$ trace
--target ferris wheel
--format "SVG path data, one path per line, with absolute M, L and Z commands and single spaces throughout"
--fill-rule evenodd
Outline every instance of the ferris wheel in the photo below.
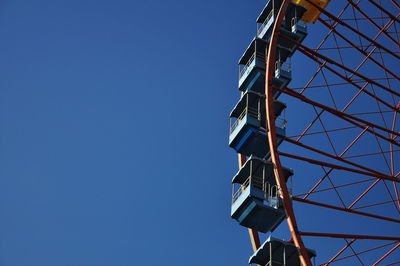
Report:
M 259 265 L 400 265 L 400 120 L 400 5 L 394 0 L 321 0 L 269 0 L 257 19 L 257 32 L 239 61 L 239 77 L 238 88 L 242 95 L 230 114 L 231 120 L 229 146 L 237 151 L 239 158 L 239 170 L 232 180 L 232 201 L 231 216 L 243 226 L 248 228 L 254 253 L 250 256 L 249 263 Z M 292 238 L 285 240 L 273 233 L 278 229 L 286 224 Z

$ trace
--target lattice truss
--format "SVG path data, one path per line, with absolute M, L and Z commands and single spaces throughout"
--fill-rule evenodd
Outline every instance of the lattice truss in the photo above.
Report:
M 400 5 L 394 0 L 349 0 L 345 1 L 332 1 L 315 24 L 309 27 L 309 37 L 298 48 L 292 59 L 293 80 L 288 88 L 280 89 L 287 104 L 287 140 L 279 148 L 279 155 L 283 163 L 295 169 L 292 198 L 301 236 L 308 245 L 318 249 L 318 261 L 322 264 L 337 262 L 352 265 L 371 265 L 379 263 L 392 264 L 400 263 L 400 186 L 400 113 L 400 48 Z

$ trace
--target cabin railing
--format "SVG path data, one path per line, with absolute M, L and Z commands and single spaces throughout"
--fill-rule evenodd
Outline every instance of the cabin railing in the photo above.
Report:
M 282 70 L 287 72 L 291 72 L 291 61 L 289 57 L 288 60 L 284 62 L 278 61 L 276 61 L 275 66 L 275 70 Z
M 307 22 L 306 22 L 302 20 L 297 19 L 299 18 L 294 17 L 293 19 L 292 17 L 291 24 L 292 31 L 293 33 L 296 29 L 297 31 L 297 26 L 299 26 L 306 30 L 307 32 Z
M 266 57 L 260 53 L 254 52 L 253 55 L 252 55 L 244 66 L 240 66 L 239 69 L 239 80 L 243 76 L 250 67 L 254 60 L 259 60 L 264 63 L 265 63 Z
M 235 121 L 236 122 L 232 123 L 232 119 L 231 118 L 230 130 L 230 134 L 235 130 L 238 125 L 244 118 L 247 114 L 252 117 L 257 118 L 255 119 L 260 120 L 260 116 L 259 111 L 255 108 L 250 107 L 246 107 L 243 111 Z
M 276 127 L 278 127 L 284 129 L 286 128 L 287 121 L 286 119 L 282 117 L 279 117 L 275 119 L 275 123 Z
M 250 58 L 246 64 L 245 64 L 243 68 L 240 69 L 239 74 L 239 79 L 243 76 L 246 71 L 250 66 L 253 61 L 254 61 L 256 54 L 255 52 Z
M 235 191 L 235 186 L 233 186 L 232 195 L 232 204 L 240 197 L 245 189 L 251 185 L 261 190 L 264 194 L 264 198 L 268 201 L 270 206 L 276 208 L 280 207 L 280 200 L 279 202 L 280 194 L 279 186 L 275 185 L 271 185 L 270 183 L 266 182 L 263 181 L 263 178 L 252 175 L 250 175 Z
M 258 24 L 257 35 L 259 35 L 263 30 L 270 20 L 274 15 L 276 16 L 278 12 L 277 10 L 273 9 L 268 15 L 267 17 L 262 23 Z

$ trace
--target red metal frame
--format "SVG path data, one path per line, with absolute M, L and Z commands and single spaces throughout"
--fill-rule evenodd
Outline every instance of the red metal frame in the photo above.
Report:
M 302 265 L 312 265 L 306 249 L 299 232 L 290 197 L 277 150 L 277 143 L 275 123 L 273 91 L 272 81 L 274 77 L 276 49 L 278 40 L 279 31 L 288 6 L 291 1 L 289 0 L 284 0 L 280 8 L 274 24 L 268 50 L 268 54 L 266 64 L 266 73 L 265 77 L 266 82 L 265 86 L 266 104 L 266 115 L 268 130 L 268 138 L 271 156 L 271 160 L 274 166 L 274 173 L 276 182 L 279 188 L 283 203 L 286 213 L 288 226 L 292 236 L 294 243 L 299 250 L 299 257 Z
M 394 77 L 394 80 L 399 80 L 398 76 L 385 66 L 383 58 L 381 57 L 382 64 L 371 56 L 375 51 L 379 47 L 398 59 L 398 56 L 382 45 L 381 46 L 375 42 L 376 38 L 382 33 L 385 35 L 398 46 L 399 43 L 394 40 L 386 31 L 394 21 L 389 21 L 386 25 L 381 28 L 369 18 L 359 7 L 349 0 L 348 2 L 379 30 L 378 35 L 373 39 L 369 39 L 366 35 L 357 32 L 351 27 L 323 10 L 319 10 L 337 23 L 332 26 L 325 21 L 321 19 L 320 20 L 330 31 L 328 35 L 332 32 L 341 37 L 353 48 L 365 56 L 361 64 L 353 71 L 345 66 L 342 61 L 339 63 L 319 53 L 318 50 L 324 50 L 319 45 L 316 51 L 298 43 L 301 52 L 319 64 L 319 68 L 304 88 L 298 88 L 302 91 L 296 95 L 286 89 L 281 91 L 288 94 L 312 105 L 320 107 L 322 111 L 318 113 L 316 117 L 313 121 L 302 134 L 297 136 L 297 141 L 288 137 L 288 141 L 294 144 L 302 145 L 299 141 L 309 130 L 316 121 L 322 122 L 320 118 L 325 111 L 335 111 L 301 96 L 307 88 L 311 87 L 310 85 L 320 71 L 325 68 L 331 71 L 337 76 L 345 80 L 349 84 L 360 89 L 360 93 L 363 92 L 370 96 L 384 105 L 394 110 L 393 120 L 390 130 L 386 123 L 384 127 L 395 134 L 389 132 L 389 137 L 382 136 L 377 136 L 372 124 L 360 123 L 368 125 L 356 138 L 340 156 L 335 156 L 328 154 L 331 158 L 342 158 L 344 153 L 366 132 L 374 134 L 377 137 L 381 137 L 390 144 L 389 151 L 385 151 L 377 140 L 380 151 L 374 154 L 379 154 L 390 153 L 390 165 L 387 163 L 390 170 L 396 197 L 395 200 L 388 189 L 388 193 L 392 199 L 386 202 L 371 204 L 366 206 L 354 208 L 354 205 L 374 187 L 381 181 L 378 179 L 366 190 L 348 207 L 339 207 L 294 197 L 293 200 L 324 207 L 371 217 L 384 220 L 388 219 L 398 224 L 399 220 L 388 217 L 367 213 L 359 213 L 355 209 L 368 207 L 391 202 L 399 206 L 399 194 L 397 189 L 398 175 L 394 171 L 394 152 L 393 145 L 400 146 L 392 141 L 397 138 L 398 133 L 395 129 L 397 113 L 399 110 L 399 103 L 394 102 L 393 105 L 379 98 L 371 85 L 372 93 L 364 89 L 371 84 L 371 79 L 358 73 L 359 68 L 369 59 L 386 72 L 386 76 L 385 80 L 389 80 L 387 73 Z M 343 25 L 368 40 L 376 46 L 368 53 L 360 47 L 356 45 L 334 28 L 337 24 Z M 383 239 L 387 240 L 391 238 L 400 241 L 400 237 L 367 236 L 320 233 L 300 233 L 301 235 L 346 238 L 354 237 L 352 241 L 347 243 L 327 264 L 332 262 L 357 239 L 373 238 L 374 239 Z M 328 64 L 331 64 L 357 76 L 367 82 L 361 88 L 353 81 L 331 68 Z M 328 172 L 312 189 L 308 194 L 304 194 L 306 197 L 315 190 L 325 177 L 330 177 Z M 393 95 L 398 96 L 398 93 L 393 91 L 390 87 L 383 87 L 379 82 L 379 87 L 389 92 Z M 376 262 L 378 263 L 394 251 L 398 247 L 396 246 Z M 328 132 L 334 132 L 335 130 L 326 130 L 323 126 L 324 130 L 313 134 L 326 133 L 329 140 Z M 341 114 L 337 112 L 337 115 L 349 118 L 342 109 Z M 379 114 L 380 113 L 384 122 L 383 112 L 378 103 Z M 311 162 L 310 158 L 300 157 L 296 158 Z M 312 162 L 327 166 L 325 163 L 318 161 L 311 161 Z M 355 254 L 347 257 L 356 256 L 364 252 L 353 252 Z M 391 15 L 391 20 L 397 20 L 397 16 Z M 326 153 L 314 149 L 313 151 L 327 155 Z M 331 171 L 334 169 L 334 165 L 330 165 Z M 358 156 L 369 156 L 371 153 Z M 329 91 L 329 83 L 325 86 Z M 353 101 L 352 99 L 346 107 L 350 105 Z M 332 184 L 332 189 L 338 188 Z M 289 155 L 282 152 L 281 155 Z M 348 158 L 354 158 L 357 156 L 351 156 Z M 314 86 L 318 88 L 323 86 Z M 367 252 L 374 249 L 370 249 L 365 252 Z M 288 156 L 294 157 L 292 154 Z M 387 186 L 383 179 L 383 183 Z M 360 121 L 356 119 L 357 122 L 362 122 Z M 323 42 L 328 38 L 326 37 Z
M 396 123 L 400 106 L 398 85 L 392 83 L 400 81 L 398 70 L 386 65 L 384 56 L 389 56 L 396 60 L 400 60 L 400 52 L 395 52 L 378 37 L 382 36 L 389 44 L 399 47 L 400 39 L 395 23 L 400 23 L 399 15 L 392 14 L 393 10 L 385 8 L 379 3 L 372 0 L 367 0 L 381 12 L 380 16 L 369 17 L 360 4 L 362 1 L 346 0 L 344 6 L 337 16 L 318 7 L 309 0 L 305 0 L 316 7 L 328 19 L 318 18 L 319 23 L 325 26 L 328 32 L 316 48 L 310 48 L 303 44 L 287 39 L 296 44 L 299 52 L 317 64 L 318 68 L 305 85 L 299 88 L 278 88 L 271 86 L 274 75 L 276 50 L 278 37 L 283 38 L 279 33 L 282 21 L 290 0 L 283 0 L 273 27 L 266 64 L 266 87 L 267 133 L 276 182 L 279 187 L 287 217 L 287 221 L 294 244 L 299 248 L 301 265 L 311 265 L 302 237 L 342 238 L 346 244 L 323 265 L 353 257 L 362 262 L 362 258 L 358 255 L 392 245 L 396 245 L 376 260 L 374 265 L 380 263 L 394 252 L 400 245 L 400 236 L 378 236 L 316 232 L 303 232 L 298 229 L 297 223 L 291 200 L 305 204 L 312 205 L 345 213 L 349 213 L 398 224 L 400 219 L 365 210 L 369 208 L 388 204 L 392 204 L 400 215 L 400 200 L 398 188 L 400 172 L 396 173 L 395 160 L 395 153 L 400 151 L 398 138 L 400 134 L 396 129 Z M 282 152 L 278 152 L 272 94 L 272 90 L 279 91 L 312 107 L 315 113 L 315 117 L 302 133 L 286 138 L 286 142 L 315 153 L 318 159 Z M 321 167 L 324 175 L 306 192 L 292 197 L 289 193 L 280 162 L 281 156 L 310 163 Z M 341 110 L 337 108 L 331 86 L 346 86 L 359 89 Z M 347 130 L 360 130 L 340 154 L 337 150 L 331 137 L 333 133 L 346 131 Z M 349 151 L 366 135 L 375 138 L 378 150 L 347 155 Z M 347 111 L 360 97 L 370 97 L 377 105 L 376 111 L 368 111 L 347 113 Z M 310 195 L 330 190 L 334 191 L 340 200 L 341 207 L 309 199 Z M 311 146 L 301 139 L 307 136 L 316 136 L 325 135 L 333 151 L 327 152 Z M 312 88 L 325 88 L 334 104 L 334 108 L 304 95 Z M 346 65 L 340 50 L 352 49 L 363 58 L 354 70 Z M 365 166 L 353 160 L 376 155 L 381 157 L 389 171 L 377 169 L 372 165 Z M 378 186 L 386 189 L 389 199 L 366 203 L 359 203 Z M 346 203 L 339 190 L 345 187 L 356 186 L 365 183 L 368 187 L 354 194 L 351 203 Z M 384 77 L 372 78 L 362 73 L 362 68 L 370 62 L 384 73 Z M 360 251 L 356 251 L 359 241 L 376 240 L 395 241 Z M 348 124 L 339 128 L 328 128 L 324 118 L 328 113 Z M 348 174 L 345 184 L 336 185 L 330 174 L 339 170 Z M 358 23 L 368 23 L 378 31 L 373 38 L 362 32 Z M 249 233 L 254 251 L 260 247 L 260 239 L 258 233 L 250 229 Z M 365 115 L 379 115 L 384 123 L 379 123 L 364 118 Z M 339 59 L 335 59 L 322 53 L 338 50 Z M 333 82 L 325 78 L 326 72 L 342 80 Z M 319 74 L 323 76 L 323 85 L 313 85 Z M 355 38 L 345 36 L 347 31 L 360 38 L 360 44 L 356 44 Z M 329 39 L 333 37 L 336 47 L 324 47 Z M 385 117 L 389 112 L 393 113 L 393 122 L 387 123 Z M 310 132 L 315 123 L 320 123 L 322 130 Z M 345 18 L 346 12 L 350 7 L 353 12 L 353 18 Z M 352 180 L 351 174 L 362 175 L 363 179 Z M 245 162 L 246 156 L 239 156 L 239 167 Z M 324 157 L 336 160 L 339 164 L 327 163 Z M 325 181 L 331 185 L 327 188 L 318 188 Z M 351 255 L 341 257 L 346 250 L 351 251 Z M 400 10 L 400 5 L 391 0 L 392 4 Z M 391 97 L 383 97 L 381 93 L 388 93 Z M 355 21 L 355 26 L 350 25 L 347 21 Z M 346 44 L 339 44 L 337 38 Z M 382 142 L 390 146 L 382 147 Z M 357 18 L 355 12 L 362 16 Z M 347 30 L 342 32 L 342 27 Z
M 325 237 L 334 238 L 341 238 L 346 239 L 344 238 L 357 239 L 368 239 L 379 240 L 383 240 L 400 241 L 400 237 L 385 236 L 367 235 L 346 234 L 329 233 L 313 232 L 312 232 L 299 232 L 300 235 L 305 236 Z

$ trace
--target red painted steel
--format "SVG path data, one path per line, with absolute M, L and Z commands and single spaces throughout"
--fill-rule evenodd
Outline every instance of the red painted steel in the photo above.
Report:
M 399 20 L 392 15 L 394 14 L 392 14 L 384 8 L 379 4 L 372 0 L 367 0 L 388 15 L 391 19 L 396 20 L 398 22 L 400 22 L 400 20 Z M 396 1 L 392 0 L 391 1 L 396 7 L 400 9 L 400 5 L 399 4 L 398 5 Z
M 356 210 L 384 204 L 393 203 L 397 211 L 400 205 L 398 188 L 399 173 L 395 173 L 396 167 L 395 146 L 400 146 L 397 139 L 400 134 L 396 128 L 396 123 L 400 105 L 397 97 L 399 97 L 398 83 L 393 82 L 399 82 L 398 69 L 386 65 L 383 55 L 388 55 L 398 60 L 400 53 L 394 52 L 384 43 L 380 43 L 382 39 L 377 40 L 381 34 L 389 44 L 399 47 L 399 34 L 394 21 L 399 22 L 398 18 L 400 14 L 394 15 L 374 1 L 370 0 L 377 8 L 390 17 L 390 20 L 382 15 L 379 19 L 382 24 L 380 25 L 367 15 L 357 1 L 347 0 L 347 3 L 337 16 L 315 6 L 329 20 L 319 19 L 319 22 L 326 26 L 329 32 L 326 36 L 322 36 L 322 42 L 315 50 L 298 43 L 299 51 L 318 64 L 318 68 L 304 87 L 294 89 L 282 88 L 284 89 L 274 88 L 309 105 L 315 110 L 316 116 L 301 134 L 286 138 L 288 142 L 309 150 L 334 159 L 344 160 L 354 164 L 350 159 L 360 158 L 375 155 L 382 155 L 381 160 L 388 169 L 388 173 L 382 169 L 367 169 L 361 164 L 359 169 L 377 171 L 387 178 L 378 179 L 359 195 L 347 208 L 337 188 L 348 186 L 367 181 L 372 182 L 372 178 L 357 182 L 347 182 L 339 186 L 332 183 L 329 175 L 332 171 L 341 166 L 325 163 L 323 159 L 315 160 L 305 157 L 281 152 L 280 155 L 301 160 L 323 166 L 322 168 L 325 174 L 307 194 L 300 194 L 306 198 L 312 193 L 329 190 L 335 190 L 344 207 L 339 207 L 301 198 L 293 197 L 293 200 L 345 212 L 362 215 L 381 220 L 399 223 L 398 219 L 382 215 L 363 212 Z M 400 242 L 400 237 L 386 236 L 373 236 L 342 234 L 300 232 L 300 236 L 326 237 L 343 238 L 347 244 L 329 260 L 327 264 L 335 261 L 345 250 L 350 249 L 353 254 L 345 257 L 356 257 L 363 264 L 360 254 L 369 252 L 378 248 L 368 249 L 358 253 L 351 245 L 358 239 L 395 240 Z M 338 111 L 331 93 L 330 86 L 346 85 L 359 89 L 358 93 L 351 99 L 343 110 Z M 358 128 L 362 129 L 361 133 L 349 144 L 342 154 L 337 155 L 336 148 L 330 137 L 329 133 Z M 371 38 L 362 32 L 358 24 L 354 27 L 344 21 L 341 16 L 350 4 L 352 7 L 355 20 L 360 20 L 354 13 L 358 11 L 362 16 L 364 20 L 379 31 L 375 37 Z M 361 94 L 366 94 L 377 102 L 377 112 L 343 113 Z M 378 151 L 370 151 L 343 156 L 366 132 L 375 137 Z M 317 134 L 325 134 L 328 142 L 332 145 L 333 154 L 328 153 L 306 145 L 299 141 L 305 136 L 312 136 Z M 319 88 L 326 88 L 336 108 L 332 108 L 321 102 L 313 100 L 303 95 L 306 89 L 314 87 Z M 354 207 L 358 202 L 368 194 L 378 184 L 387 190 L 386 194 L 391 199 L 387 201 L 371 201 L 366 205 Z M 349 69 L 342 60 L 341 49 L 351 49 L 363 56 L 362 61 L 355 70 Z M 325 121 L 321 118 L 324 113 L 328 113 L 344 120 L 352 126 L 330 129 L 325 126 Z M 385 78 L 369 77 L 359 71 L 364 64 L 369 61 L 385 73 Z M 326 48 L 321 46 L 333 32 L 333 38 L 338 37 L 349 45 L 348 47 L 338 44 L 335 38 L 336 47 Z M 323 69 L 329 70 L 332 75 L 346 82 L 328 82 L 325 78 Z M 382 123 L 373 122 L 368 119 L 362 119 L 362 115 L 375 114 L 380 115 Z M 321 53 L 325 50 L 328 55 L 328 50 L 338 50 L 340 60 L 336 60 Z M 391 125 L 387 124 L 383 114 L 390 112 L 381 107 L 388 107 L 393 114 L 393 121 Z M 359 45 L 355 43 L 355 38 L 345 36 L 349 31 L 359 36 L 364 42 Z M 331 183 L 331 187 L 315 190 L 325 178 Z M 313 82 L 319 74 L 323 76 L 325 84 L 321 85 L 314 85 Z M 315 122 L 319 122 L 323 130 L 315 132 L 309 132 Z M 378 259 L 377 264 L 394 251 L 397 247 Z M 382 97 L 382 91 L 389 93 L 389 97 Z M 393 186 L 391 191 L 388 187 L 388 179 Z M 349 168 L 344 170 L 350 173 L 355 169 Z M 396 7 L 400 8 L 395 1 L 390 0 Z M 334 69 L 339 69 L 345 72 L 344 76 L 340 72 Z M 346 30 L 336 27 L 339 25 L 343 26 Z M 361 82 L 353 78 L 353 76 L 360 78 Z M 315 107 L 323 109 L 317 112 Z M 397 42 L 393 37 L 396 32 Z M 389 153 L 389 160 L 384 156 Z M 353 239 L 349 243 L 346 238 Z M 375 168 L 373 164 L 369 168 Z M 330 168 L 327 172 L 325 167 Z M 392 31 L 388 29 L 393 26 Z
M 382 261 L 394 251 L 400 246 L 400 243 L 398 244 L 389 251 L 384 255 L 377 261 L 373 264 L 373 266 L 376 265 Z
M 361 6 L 365 1 L 347 0 L 337 16 L 313 4 L 310 0 L 306 0 L 328 18 L 317 20 L 329 30 L 325 36 L 321 36 L 322 41 L 313 49 L 278 34 L 286 9 L 291 0 L 284 0 L 276 17 L 268 50 L 266 76 L 267 133 L 276 182 L 279 187 L 287 217 L 287 221 L 293 241 L 300 251 L 300 258 L 302 265 L 311 265 L 302 238 L 304 236 L 334 238 L 342 238 L 346 243 L 326 264 L 350 257 L 356 257 L 362 265 L 362 257 L 357 256 L 390 244 L 383 245 L 359 252 L 353 245 L 358 239 L 371 240 L 391 240 L 400 241 L 400 236 L 373 236 L 352 234 L 301 232 L 298 228 L 294 210 L 290 199 L 307 204 L 372 218 L 399 224 L 400 220 L 389 216 L 362 211 L 360 209 L 386 204 L 394 204 L 400 215 L 400 204 L 398 186 L 400 172 L 396 174 L 395 153 L 400 143 L 397 139 L 400 135 L 396 128 L 397 113 L 400 112 L 400 101 L 396 100 L 400 95 L 396 82 L 400 81 L 398 70 L 386 64 L 384 55 L 396 60 L 400 59 L 400 52 L 395 52 L 385 43 L 381 43 L 382 37 L 390 44 L 399 47 L 400 39 L 395 23 L 400 22 L 399 15 L 394 15 L 382 6 L 382 2 L 369 0 L 382 14 L 370 17 Z M 316 153 L 318 160 L 285 152 L 278 152 L 273 105 L 272 90 L 279 91 L 312 107 L 316 115 L 302 133 L 285 139 L 289 143 Z M 274 75 L 277 40 L 278 35 L 297 45 L 299 51 L 307 57 L 318 64 L 318 68 L 303 87 L 295 88 L 277 88 L 272 86 L 272 79 Z M 291 198 L 283 175 L 280 160 L 281 156 L 308 162 L 321 167 L 325 173 L 308 192 Z M 357 93 L 349 100 L 341 111 L 336 105 L 331 86 L 342 86 L 347 84 L 349 87 L 358 89 Z M 374 137 L 379 151 L 363 152 L 344 156 L 365 135 Z M 340 154 L 331 136 L 332 132 L 341 132 L 360 129 L 357 136 L 351 138 L 349 143 Z M 299 141 L 306 136 L 316 136 L 323 133 L 334 152 L 328 153 Z M 329 190 L 334 191 L 341 202 L 341 207 L 307 199 L 311 194 Z M 373 201 L 366 205 L 354 207 L 378 184 L 390 198 L 390 200 Z M 325 88 L 335 108 L 303 95 L 311 88 Z M 377 103 L 377 110 L 355 112 L 351 108 L 364 94 Z M 345 49 L 352 49 L 363 59 L 354 70 L 345 65 L 341 51 Z M 361 158 L 374 155 L 379 155 L 388 168 L 388 172 L 373 165 L 365 166 L 351 159 Z M 354 193 L 351 204 L 346 204 L 338 188 L 353 186 L 365 183 L 368 187 Z M 384 77 L 371 77 L 359 71 L 369 62 L 384 73 Z M 325 119 L 327 113 L 351 125 L 331 129 Z M 349 175 L 344 184 L 333 184 L 331 173 L 339 169 Z M 369 24 L 379 32 L 372 39 L 359 28 L 361 22 Z M 259 237 L 257 232 L 249 230 L 253 248 L 259 245 Z M 363 118 L 363 116 L 376 114 L 381 117 L 382 123 Z M 364 174 L 366 179 L 359 181 L 351 180 L 351 173 Z M 334 39 L 336 47 L 323 47 L 329 38 Z M 339 60 L 323 54 L 338 50 Z M 393 122 L 388 124 L 383 114 L 393 113 Z M 323 76 L 323 85 L 314 85 L 317 75 Z M 323 156 L 339 161 L 341 165 L 325 162 Z M 309 132 L 317 121 L 323 130 Z M 327 72 L 342 82 L 327 80 L 325 76 Z M 354 18 L 345 18 L 346 9 L 352 9 Z M 378 264 L 395 250 L 397 246 L 377 260 Z M 327 188 L 317 189 L 324 180 L 331 185 Z M 358 36 L 361 43 L 357 44 L 356 38 L 345 36 L 349 32 Z M 338 258 L 346 249 L 353 254 Z M 345 42 L 345 46 L 338 44 L 336 37 Z M 390 0 L 393 5 L 400 9 L 396 1 Z M 355 21 L 355 27 L 344 21 Z M 391 97 L 382 96 L 387 92 Z M 382 146 L 382 141 L 390 147 Z M 341 164 L 351 165 L 355 169 Z M 363 17 L 356 17 L 355 12 Z M 388 184 L 393 186 L 391 191 Z M 389 153 L 389 160 L 385 157 Z M 393 33 L 397 34 L 395 39 Z
M 274 87 L 274 90 L 280 91 L 284 93 L 299 99 L 300 100 L 311 105 L 316 106 L 327 111 L 332 114 L 348 122 L 357 126 L 362 129 L 365 129 L 372 134 L 377 136 L 382 139 L 392 143 L 397 146 L 400 146 L 400 144 L 393 139 L 388 138 L 368 128 L 369 127 L 374 127 L 381 130 L 398 135 L 400 134 L 400 133 L 396 133 L 389 130 L 378 125 L 376 125 L 367 121 L 336 110 L 325 105 L 321 104 L 306 97 L 289 89 L 285 88 L 281 89 L 281 88 Z M 356 121 L 361 123 L 361 124 L 354 122 Z
M 325 233 L 320 232 L 298 232 L 303 236 L 307 236 L 322 237 L 337 238 L 341 238 L 346 239 L 344 238 L 353 239 L 362 239 L 381 240 L 387 240 L 400 241 L 400 236 L 382 236 L 366 235 L 346 234 Z
M 313 201 L 304 199 L 303 198 L 293 197 L 292 198 L 293 200 L 309 204 L 327 208 L 333 209 L 359 215 L 370 217 L 378 219 L 389 221 L 397 223 L 400 223 L 400 220 L 373 214 L 359 211 L 354 210 L 350 208 L 343 208 L 331 205 Z
M 373 251 L 379 249 L 392 245 L 396 243 L 396 241 L 382 245 L 376 246 L 376 247 L 365 250 L 364 250 L 360 252 L 355 253 L 352 255 L 345 256 L 338 259 L 331 260 L 328 262 L 324 264 L 320 264 L 323 265 L 327 265 L 333 262 L 337 262 L 346 259 L 356 256 Z M 351 245 L 347 245 L 344 247 L 351 247 Z M 353 242 L 348 242 L 351 243 L 355 243 Z
M 322 64 L 320 61 L 316 60 L 316 56 L 317 57 L 334 65 L 346 71 L 358 76 L 366 81 L 370 84 L 376 85 L 377 86 L 397 96 L 400 96 L 400 93 L 396 92 L 369 78 L 361 74 L 350 69 L 343 65 L 317 52 L 316 52 L 309 48 L 297 42 L 292 41 L 295 43 L 299 46 L 299 51 L 308 56 L 312 59 L 318 63 Z M 325 64 L 325 68 L 329 69 L 337 75 L 348 82 L 348 83 L 353 85 L 361 89 L 361 87 L 355 83 L 350 79 L 346 77 L 329 67 Z M 396 106 L 392 106 L 381 99 L 377 98 L 375 99 L 377 99 L 395 111 L 400 111 Z M 375 97 L 370 94 L 368 94 L 372 97 Z M 282 37 L 285 38 L 287 37 Z
M 375 177 L 379 179 L 387 179 L 393 181 L 400 182 L 397 178 L 391 177 L 389 178 L 385 177 L 372 173 L 351 168 L 333 164 L 322 161 L 316 160 L 313 159 L 295 155 L 282 152 L 278 152 L 279 155 L 286 157 L 292 158 L 298 160 L 304 161 L 309 163 L 328 167 L 355 173 L 368 176 Z
M 347 28 L 356 34 L 360 35 L 362 37 L 369 42 L 377 47 L 382 49 L 398 59 L 400 59 L 400 56 L 394 53 L 390 50 L 384 46 L 370 38 L 368 36 L 346 23 L 336 17 L 335 16 L 324 9 L 322 9 L 311 1 L 309 0 L 305 0 L 319 10 L 322 13 L 332 20 L 338 23 Z
M 356 239 L 352 239 L 349 243 L 346 243 L 348 244 L 344 247 L 333 257 L 326 263 L 322 264 L 325 265 L 329 265 L 331 263 L 339 256 L 349 247 L 356 241 Z
M 351 0 L 347 0 L 348 4 L 349 3 L 359 12 L 373 25 L 377 28 L 377 29 L 382 30 L 379 25 L 368 16 L 362 9 L 358 7 L 358 5 Z M 385 35 L 386 36 L 398 46 L 400 45 L 397 41 L 384 30 L 383 31 L 383 32 Z
M 296 141 L 286 138 L 285 140 L 291 143 L 307 149 L 320 154 L 340 161 L 351 165 L 365 170 L 369 172 L 368 175 L 374 174 L 373 176 L 380 179 L 385 179 L 397 182 L 400 182 L 400 180 L 397 179 L 392 176 L 390 176 L 380 172 L 361 165 L 352 162 L 344 159 L 339 156 L 334 156 L 330 154 L 314 148 L 310 146 L 304 144 L 298 141 Z
M 377 47 L 372 48 L 374 49 L 368 53 L 367 53 L 362 49 L 358 46 L 356 45 L 346 37 L 335 29 L 331 27 L 328 23 L 323 20 L 320 20 L 320 22 L 328 28 L 331 29 L 339 36 L 349 44 L 351 48 L 354 48 L 366 57 L 366 59 L 370 59 L 372 61 L 380 67 L 392 75 L 394 78 L 399 79 L 399 77 L 392 71 L 388 69 L 380 63 L 369 55 L 373 54 L 376 48 Z M 382 33 L 385 33 L 386 32 L 383 27 L 382 29 L 380 29 Z M 398 42 L 397 45 L 399 45 Z
M 300 236 L 289 193 L 277 151 L 277 140 L 276 136 L 274 104 L 272 81 L 274 76 L 275 66 L 275 58 L 279 31 L 288 6 L 291 1 L 289 0 L 283 0 L 273 27 L 271 39 L 269 44 L 268 53 L 266 64 L 266 82 L 265 87 L 266 103 L 268 134 L 268 138 L 271 156 L 271 160 L 274 165 L 274 173 L 277 185 L 279 186 L 281 196 L 286 213 L 288 226 L 294 243 L 299 250 L 299 257 L 302 265 L 312 266 L 308 253 Z
M 322 69 L 326 64 L 328 62 L 324 61 L 319 67 L 318 69 L 312 77 L 307 83 L 301 90 L 300 94 L 304 93 L 307 88 L 310 88 L 309 84 L 313 81 L 316 76 Z M 318 46 L 317 49 L 313 49 L 316 51 L 320 50 L 322 44 L 326 41 L 328 36 L 333 32 L 333 29 L 340 24 L 336 22 L 330 29 L 329 33 L 327 35 L 323 40 Z M 368 81 L 360 90 L 351 100 L 342 111 L 344 111 L 361 93 L 368 83 Z M 317 119 L 314 119 L 298 138 L 299 141 L 306 132 L 310 129 Z M 387 29 L 388 28 L 393 24 L 393 20 L 388 22 L 384 25 L 383 29 Z M 346 6 L 340 13 L 337 17 L 340 18 L 343 13 L 349 5 L 348 3 Z M 382 31 L 381 29 L 373 39 L 374 41 L 381 35 Z M 363 62 L 359 64 L 355 71 L 357 71 L 366 61 L 367 60 L 363 60 Z M 337 83 L 333 83 L 338 85 L 349 84 L 347 83 Z M 319 114 L 318 116 L 319 116 L 326 110 L 322 110 Z M 369 53 L 373 52 L 376 47 L 374 47 L 372 51 Z M 375 79 L 376 81 L 382 79 Z M 353 82 L 357 82 L 354 79 Z M 358 0 L 357 4 L 360 2 Z M 400 16 L 400 14 L 396 16 Z M 400 106 L 396 106 L 399 108 Z

